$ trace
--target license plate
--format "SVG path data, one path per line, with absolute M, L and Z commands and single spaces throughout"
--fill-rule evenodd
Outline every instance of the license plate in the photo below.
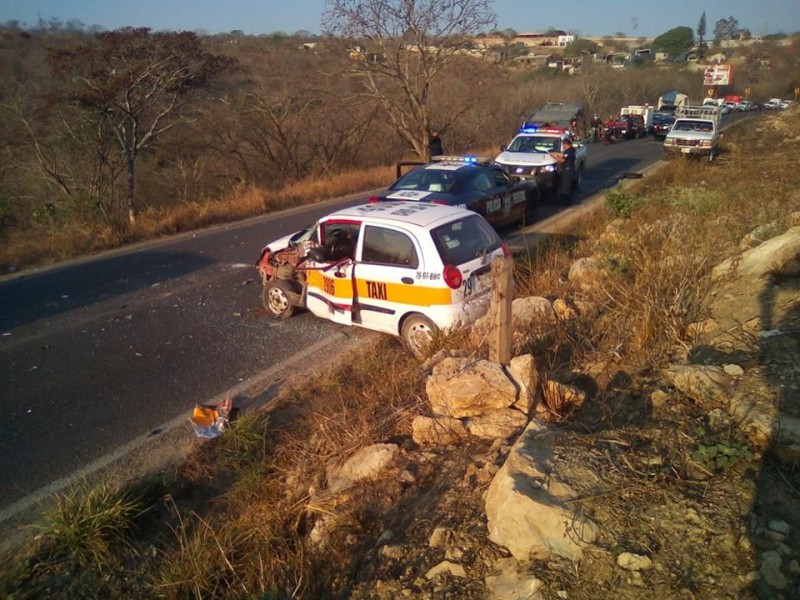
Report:
M 690 153 L 690 148 L 683 148 L 680 150 L 684 153 Z

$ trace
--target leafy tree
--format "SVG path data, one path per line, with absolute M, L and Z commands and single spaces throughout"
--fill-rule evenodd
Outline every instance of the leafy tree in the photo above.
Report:
M 564 52 L 564 56 L 569 58 L 584 55 L 591 55 L 597 53 L 598 49 L 597 43 L 587 39 L 578 39 L 567 46 Z
M 336 0 L 327 0 L 322 26 L 326 32 L 367 46 L 377 60 L 352 60 L 351 71 L 358 76 L 363 86 L 361 94 L 378 102 L 383 108 L 395 132 L 410 145 L 418 156 L 428 158 L 428 141 L 432 126 L 431 87 L 444 67 L 458 59 L 459 55 L 451 49 L 454 41 L 491 28 L 495 22 L 495 15 L 491 10 L 492 0 Z M 461 115 L 454 114 L 451 121 L 439 124 L 440 130 L 444 130 Z
M 654 51 L 663 52 L 671 56 L 678 56 L 688 51 L 693 46 L 694 40 L 692 29 L 685 26 L 679 26 L 664 33 L 655 38 L 652 46 Z
M 738 20 L 731 16 L 725 20 L 724 18 L 717 21 L 714 28 L 714 37 L 716 44 L 724 40 L 730 40 L 737 37 L 739 30 Z
M 124 159 L 128 175 L 126 203 L 129 222 L 135 222 L 136 212 L 134 197 L 137 160 L 142 153 L 156 146 L 166 133 L 188 118 L 187 109 L 197 91 L 207 86 L 212 78 L 230 64 L 230 60 L 214 56 L 205 51 L 199 38 L 192 32 L 151 34 L 147 28 L 126 28 L 115 31 L 100 33 L 72 47 L 50 51 L 50 60 L 54 73 L 64 84 L 64 96 L 95 118 L 101 131 L 108 132 Z

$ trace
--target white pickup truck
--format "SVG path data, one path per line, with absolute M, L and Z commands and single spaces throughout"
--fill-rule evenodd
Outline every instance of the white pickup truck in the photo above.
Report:
M 541 127 L 525 124 L 508 145 L 501 147 L 501 152 L 493 161 L 509 174 L 524 179 L 535 179 L 541 194 L 553 194 L 558 190 L 559 180 L 558 162 L 548 153 L 562 151 L 562 138 L 567 137 L 572 138 L 568 130 L 562 127 Z M 579 189 L 586 164 L 587 148 L 585 144 L 577 140 L 572 140 L 576 152 L 573 187 L 574 190 Z
M 704 106 L 678 106 L 675 113 L 676 119 L 671 129 L 664 140 L 664 159 L 670 159 L 679 154 L 694 156 L 707 156 L 709 161 L 713 161 L 719 153 L 721 108 L 710 104 Z

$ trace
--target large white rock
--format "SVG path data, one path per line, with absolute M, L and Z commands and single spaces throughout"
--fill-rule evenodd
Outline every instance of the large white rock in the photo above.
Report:
M 435 366 L 426 383 L 426 392 L 435 415 L 457 418 L 471 417 L 511 406 L 517 399 L 517 389 L 513 382 L 508 378 L 501 365 L 482 359 L 456 358 L 446 358 Z
M 512 305 L 512 322 L 514 327 L 519 328 L 527 327 L 544 322 L 553 322 L 557 320 L 556 314 L 551 302 L 547 298 L 532 296 L 513 299 Z
M 542 386 L 542 396 L 544 403 L 548 409 L 557 415 L 562 416 L 567 415 L 583 405 L 587 396 L 586 392 L 577 387 L 552 380 L 546 380 Z
M 491 571 L 485 577 L 487 600 L 541 600 L 545 597 L 540 591 L 545 586 L 544 582 L 527 573 L 523 565 L 513 558 L 500 558 L 492 567 Z
M 576 260 L 570 267 L 568 275 L 569 281 L 578 283 L 582 289 L 587 289 L 591 287 L 594 282 L 602 276 L 604 270 L 602 260 L 595 257 L 584 257 Z
M 729 399 L 732 383 L 731 378 L 721 367 L 715 366 L 691 365 L 676 365 L 670 367 L 665 373 L 665 378 L 679 390 L 697 402 L 703 403 L 713 401 L 725 401 Z
M 394 444 L 375 444 L 361 449 L 343 464 L 339 466 L 333 465 L 327 469 L 328 490 L 334 494 L 348 488 L 358 481 L 377 478 L 381 473 L 391 465 L 399 453 L 399 447 Z
M 549 430 L 540 421 L 532 421 L 513 446 L 505 463 L 498 472 L 487 491 L 486 502 L 489 536 L 492 541 L 508 549 L 517 560 L 544 559 L 554 554 L 575 561 L 581 560 L 584 545 L 595 542 L 598 534 L 598 526 L 578 513 L 569 501 L 576 499 L 576 492 L 558 477 L 553 464 L 553 446 L 557 433 Z
M 519 432 L 525 427 L 528 422 L 528 417 L 521 412 L 512 408 L 506 408 L 488 412 L 484 414 L 469 418 L 467 421 L 467 428 L 469 433 L 477 437 L 492 439 L 505 439 Z
M 452 444 L 460 438 L 469 436 L 469 432 L 461 420 L 450 417 L 429 417 L 420 415 L 415 417 L 412 423 L 412 438 L 414 442 L 420 445 L 445 445 Z
M 716 279 L 729 275 L 743 277 L 758 278 L 770 273 L 797 273 L 800 268 L 800 225 L 791 228 L 784 233 L 768 240 L 736 256 L 732 256 L 713 268 L 712 277 Z
M 519 386 L 520 390 L 518 399 L 514 407 L 529 416 L 533 416 L 535 407 L 540 398 L 540 378 L 537 365 L 533 356 L 529 354 L 518 356 L 512 358 L 508 367 L 508 373 L 512 380 Z

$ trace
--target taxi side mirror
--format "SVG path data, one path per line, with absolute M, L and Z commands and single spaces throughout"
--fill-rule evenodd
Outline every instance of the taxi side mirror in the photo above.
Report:
M 507 150 L 507 146 L 505 145 L 501 145 L 500 148 L 500 152 L 505 152 Z

